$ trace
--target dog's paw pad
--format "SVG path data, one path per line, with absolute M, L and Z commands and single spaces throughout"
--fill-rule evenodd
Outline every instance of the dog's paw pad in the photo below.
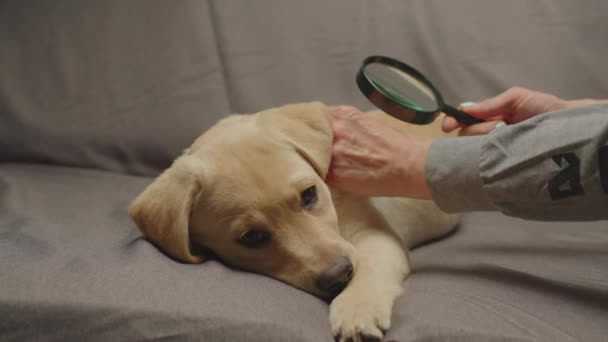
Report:
M 342 342 L 349 341 L 382 341 L 385 332 L 390 327 L 391 311 L 391 305 L 377 301 L 372 298 L 365 300 L 340 295 L 332 303 L 330 309 L 330 321 L 333 335 L 337 336 L 336 341 Z

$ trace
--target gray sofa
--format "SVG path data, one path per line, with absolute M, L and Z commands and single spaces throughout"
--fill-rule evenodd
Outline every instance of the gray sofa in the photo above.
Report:
M 327 303 L 267 277 L 230 270 L 215 260 L 199 265 L 183 265 L 169 258 L 142 238 L 127 214 L 128 203 L 196 137 L 218 119 L 231 113 L 247 113 L 292 102 L 320 100 L 330 104 L 351 104 L 371 109 L 353 83 L 359 62 L 367 55 L 384 54 L 405 60 L 427 73 L 450 103 L 481 99 L 516 85 L 539 89 L 567 98 L 608 97 L 607 2 L 601 0 L 575 1 L 352 1 L 236 1 L 35 1 L 5 0 L 0 3 L 0 341 L 128 341 L 143 340 L 196 341 L 331 341 Z M 538 222 L 518 220 L 495 212 L 466 214 L 459 230 L 448 238 L 412 251 L 413 272 L 396 304 L 387 341 L 603 341 L 608 335 L 608 222 Z

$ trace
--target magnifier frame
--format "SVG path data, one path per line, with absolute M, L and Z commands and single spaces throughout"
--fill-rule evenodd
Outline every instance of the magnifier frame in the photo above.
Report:
M 375 106 L 387 113 L 396 117 L 401 120 L 415 124 L 428 124 L 434 121 L 439 114 L 441 108 L 444 104 L 442 96 L 428 80 L 418 71 L 410 66 L 399 61 L 385 56 L 369 56 L 363 61 L 356 78 L 356 82 L 363 93 Z M 391 96 L 390 92 L 383 92 L 377 88 L 383 87 L 367 77 L 364 71 L 365 67 L 373 63 L 378 63 L 395 67 L 397 69 L 405 72 L 424 84 L 432 93 L 435 98 L 437 109 L 431 111 L 427 110 L 420 110 L 420 107 L 415 107 L 407 103 L 403 103 Z
M 462 124 L 469 125 L 484 122 L 483 120 L 474 117 L 456 108 L 445 103 L 440 93 L 424 75 L 414 68 L 400 61 L 384 56 L 371 56 L 364 59 L 357 75 L 356 81 L 363 94 L 378 108 L 400 120 L 418 125 L 428 124 L 434 121 L 441 111 L 453 117 Z M 394 67 L 397 70 L 405 73 L 425 85 L 434 97 L 436 108 L 433 110 L 428 110 L 419 105 L 414 104 L 400 98 L 382 85 L 367 76 L 364 68 L 373 63 Z

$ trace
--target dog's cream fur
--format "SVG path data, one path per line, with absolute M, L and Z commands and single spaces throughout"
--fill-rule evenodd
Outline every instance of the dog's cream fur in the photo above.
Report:
M 332 139 L 331 124 L 327 107 L 319 103 L 304 103 L 267 110 L 253 115 L 238 115 L 224 119 L 206 132 L 135 200 L 130 209 L 130 215 L 147 238 L 171 256 L 183 262 L 200 263 L 206 258 L 199 247 L 213 251 L 222 261 L 234 267 L 271 276 L 320 297 L 327 296 L 315 287 L 315 279 L 334 264 L 338 256 L 348 257 L 354 265 L 354 276 L 346 288 L 331 302 L 330 319 L 333 334 L 343 340 L 357 341 L 365 337 L 381 338 L 390 325 L 392 306 L 410 272 L 407 250 L 415 245 L 441 236 L 453 229 L 458 217 L 441 212 L 432 202 L 399 198 L 364 198 L 331 191 L 323 181 L 330 163 Z M 248 229 L 259 229 L 270 233 L 271 241 L 261 248 L 248 248 L 236 241 Z M 439 131 L 435 126 L 420 127 L 401 123 L 385 115 L 374 113 L 378 118 L 410 134 L 428 136 L 436 135 Z M 301 206 L 301 193 L 312 185 L 316 186 L 318 199 L 311 208 Z

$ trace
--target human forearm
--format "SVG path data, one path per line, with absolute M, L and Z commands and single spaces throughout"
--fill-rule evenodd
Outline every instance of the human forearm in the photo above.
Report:
M 515 125 L 507 126 L 485 136 L 441 139 L 434 142 L 427 157 L 426 176 L 435 200 L 443 210 L 455 212 L 460 211 L 499 210 L 507 214 L 524 218 L 551 220 L 588 220 L 608 218 L 608 123 L 608 104 L 595 106 L 571 108 L 563 111 L 538 116 Z

